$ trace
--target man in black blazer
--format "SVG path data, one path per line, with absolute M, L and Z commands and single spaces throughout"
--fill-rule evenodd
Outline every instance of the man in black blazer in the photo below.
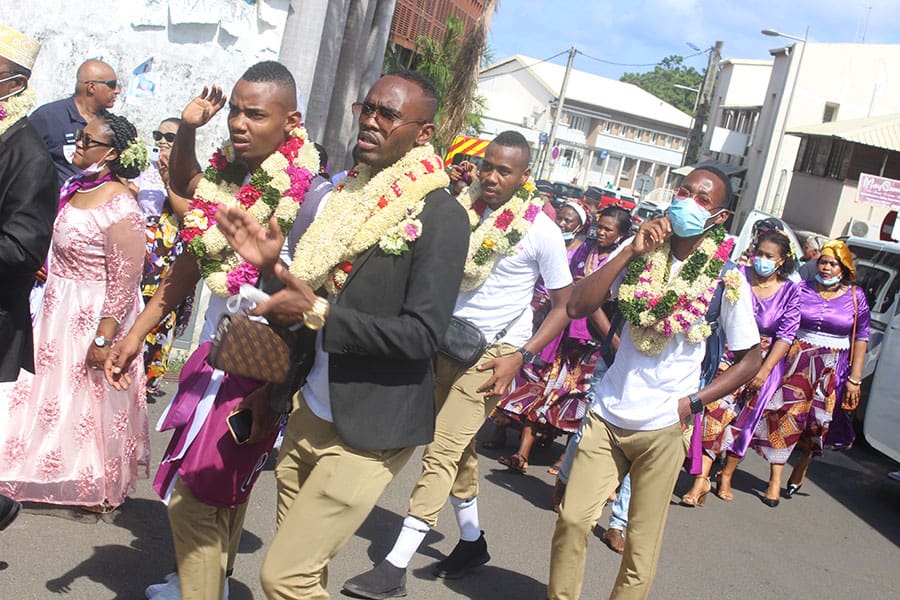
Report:
M 32 66 L 41 45 L 11 28 L 0 25 L 0 107 L 6 115 L 0 122 L 0 278 L 3 282 L 0 295 L 0 382 L 15 381 L 21 368 L 33 372 L 33 339 L 28 296 L 34 283 L 34 276 L 46 258 L 49 247 L 58 194 L 53 163 L 38 134 L 26 116 L 28 85 Z
M 320 331 L 306 337 L 309 346 L 302 351 L 309 374 L 295 396 L 276 471 L 279 489 L 278 530 L 264 561 L 261 578 L 267 597 L 280 599 L 319 598 L 328 596 L 324 588 L 327 565 L 369 514 L 386 486 L 409 459 L 415 446 L 431 442 L 434 431 L 433 357 L 449 322 L 468 249 L 469 223 L 463 207 L 445 190 L 448 180 L 429 143 L 433 135 L 438 96 L 430 82 L 418 74 L 406 72 L 384 76 L 373 85 L 363 102 L 354 105 L 360 128 L 353 156 L 362 167 L 351 172 L 345 188 L 338 186 L 298 245 L 290 271 L 276 260 L 283 240 L 274 227 L 267 232 L 239 208 L 219 213 L 219 226 L 234 248 L 265 275 L 275 275 L 285 287 L 256 309 L 272 323 Z M 390 210 L 392 201 L 410 207 L 401 238 L 391 238 L 395 220 L 386 219 L 384 231 L 375 229 L 366 248 L 362 233 Z M 344 249 L 329 263 L 324 280 L 315 266 L 332 243 Z

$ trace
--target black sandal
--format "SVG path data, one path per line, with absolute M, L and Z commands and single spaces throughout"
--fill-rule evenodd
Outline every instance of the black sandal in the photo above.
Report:
M 528 466 L 527 460 L 519 454 L 516 453 L 512 455 L 498 458 L 498 461 L 509 469 L 522 474 L 526 473 Z

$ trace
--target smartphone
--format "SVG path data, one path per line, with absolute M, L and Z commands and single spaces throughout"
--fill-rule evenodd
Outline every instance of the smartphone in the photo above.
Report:
M 152 162 L 158 162 L 160 155 L 160 148 L 157 146 L 152 146 L 149 150 L 149 157 Z
M 237 409 L 230 414 L 227 418 L 227 425 L 232 436 L 236 444 L 240 445 L 245 443 L 250 439 L 252 428 L 252 410 L 246 409 Z

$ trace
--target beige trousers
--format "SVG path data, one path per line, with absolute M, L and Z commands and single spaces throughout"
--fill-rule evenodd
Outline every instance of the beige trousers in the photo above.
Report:
M 655 575 L 670 500 L 679 469 L 685 458 L 683 435 L 680 423 L 655 431 L 633 431 L 616 427 L 604 421 L 591 411 L 583 426 L 583 436 L 577 450 L 552 541 L 548 597 L 552 600 L 574 600 L 580 597 L 584 573 L 588 536 L 607 499 L 626 473 L 631 473 L 631 496 L 627 534 L 623 558 L 610 598 L 617 600 L 646 599 Z
M 434 528 L 439 513 L 449 495 L 465 500 L 478 495 L 478 472 L 475 436 L 502 396 L 498 395 L 486 397 L 475 390 L 491 377 L 490 371 L 477 371 L 475 366 L 467 369 L 438 356 L 435 378 L 436 427 L 434 441 L 426 447 L 422 460 L 422 473 L 410 497 L 409 514 Z M 490 347 L 476 365 L 514 351 L 515 347 L 509 344 L 498 344 Z
M 320 419 L 311 412 L 302 396 L 299 392 L 294 398 L 295 408 L 290 417 L 276 467 L 278 490 L 277 531 L 264 560 L 261 575 L 263 589 L 268 599 L 327 599 L 327 565 L 365 520 L 385 488 L 410 458 L 415 448 L 381 451 L 361 451 L 347 446 L 339 437 L 332 423 Z
M 223 596 L 226 574 L 233 566 L 242 530 L 247 507 L 246 502 L 232 509 L 213 506 L 197 500 L 180 478 L 173 489 L 168 507 L 168 514 L 174 543 L 182 600 L 220 600 Z

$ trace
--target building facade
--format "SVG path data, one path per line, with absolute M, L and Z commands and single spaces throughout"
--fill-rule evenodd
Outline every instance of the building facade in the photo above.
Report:
M 545 139 L 556 113 L 565 67 L 524 56 L 516 55 L 499 61 L 482 71 L 477 91 L 487 100 L 482 137 L 489 138 L 506 129 L 519 130 L 532 145 L 535 158 L 535 176 L 554 181 L 575 182 L 579 185 L 618 188 L 635 195 L 646 194 L 655 189 L 666 187 L 674 169 L 680 166 L 692 117 L 636 86 L 574 69 L 571 71 L 556 136 L 557 154 L 555 158 Z M 541 163 L 545 164 L 543 173 L 538 172 Z

